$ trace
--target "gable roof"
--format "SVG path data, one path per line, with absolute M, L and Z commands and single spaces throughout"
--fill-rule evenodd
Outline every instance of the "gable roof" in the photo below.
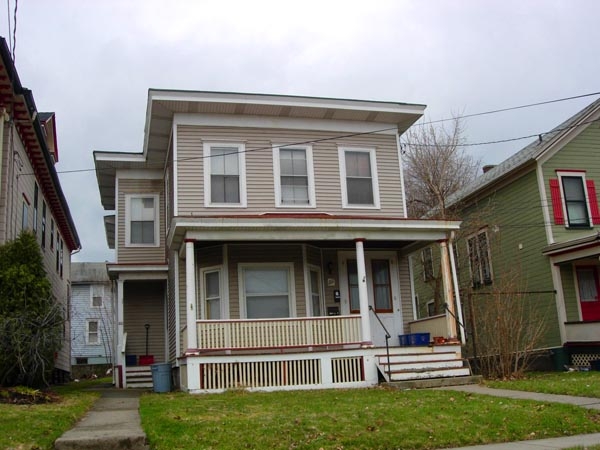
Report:
M 487 188 L 537 160 L 553 147 L 554 144 L 560 139 L 571 134 L 577 135 L 591 123 L 588 119 L 592 114 L 600 110 L 600 98 L 583 109 L 547 133 L 542 133 L 540 137 L 487 172 L 483 174 L 464 188 L 457 192 L 449 198 L 447 205 L 451 206 Z

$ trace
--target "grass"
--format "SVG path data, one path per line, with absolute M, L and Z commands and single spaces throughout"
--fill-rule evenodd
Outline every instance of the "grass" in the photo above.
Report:
M 106 379 L 100 379 L 54 387 L 51 389 L 61 398 L 58 402 L 42 404 L 30 405 L 0 404 L 0 449 L 51 449 L 55 440 L 74 425 L 77 420 L 88 410 L 100 393 L 85 389 L 102 382 L 111 381 Z
M 547 393 L 600 398 L 600 372 L 596 371 L 580 372 L 548 372 L 538 373 L 534 372 L 528 373 L 525 379 L 504 381 L 486 381 L 485 384 L 490 387 L 496 388 Z
M 207 395 L 190 395 L 179 393 L 144 395 L 141 400 L 142 423 L 153 449 L 232 449 L 255 448 L 286 449 L 429 449 L 561 436 L 600 431 L 600 413 L 568 405 L 512 400 L 447 391 L 401 391 L 375 388 L 371 389 L 253 393 L 239 391 Z

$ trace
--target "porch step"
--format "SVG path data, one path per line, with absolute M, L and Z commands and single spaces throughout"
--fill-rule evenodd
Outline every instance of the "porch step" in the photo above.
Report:
M 419 370 L 392 372 L 390 381 L 399 381 L 412 380 L 436 378 L 458 377 L 471 375 L 470 369 L 465 367 L 459 367 L 455 368 L 430 368 Z
M 407 389 L 422 389 L 435 388 L 447 386 L 456 386 L 472 384 L 478 384 L 482 382 L 482 375 L 470 375 L 468 376 L 463 376 L 444 378 L 433 378 L 413 380 L 399 381 L 389 382 L 383 383 L 383 385 L 391 388 L 404 390 Z
M 150 366 L 128 366 L 127 369 L 126 376 L 127 388 L 153 388 L 152 374 Z
M 419 362 L 425 362 L 433 360 L 440 361 L 451 361 L 461 357 L 456 351 L 448 351 L 446 352 L 405 353 L 401 354 L 395 353 L 389 355 L 389 361 L 391 365 L 397 364 Z M 386 354 L 378 354 L 377 357 L 381 365 L 387 364 L 388 359 Z

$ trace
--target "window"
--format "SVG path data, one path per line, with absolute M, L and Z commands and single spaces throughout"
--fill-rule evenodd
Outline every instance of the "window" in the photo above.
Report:
M 473 287 L 479 287 L 483 285 L 487 285 L 492 283 L 492 279 L 491 262 L 488 237 L 486 230 L 483 230 L 467 239 L 467 247 L 469 258 L 471 274 L 471 278 Z
M 24 199 L 22 209 L 22 230 L 24 230 L 28 228 L 28 204 Z
M 86 343 L 92 345 L 96 345 L 100 343 L 99 328 L 99 324 L 98 320 L 87 320 L 87 329 L 86 336 L 87 338 Z
M 59 234 L 57 229 L 56 238 L 56 244 L 55 263 L 55 269 L 58 273 L 59 269 L 59 265 L 60 249 L 61 243 Z
M 241 144 L 210 144 L 208 143 L 204 145 L 204 184 L 205 206 L 227 206 L 246 207 L 245 181 L 245 159 L 244 146 Z
M 315 268 L 311 268 L 309 271 L 310 283 L 311 309 L 312 316 L 320 316 L 324 313 L 322 311 L 321 290 L 321 274 L 319 269 Z
M 389 260 L 385 259 L 379 260 L 372 259 L 371 266 L 373 282 L 373 292 L 375 307 L 375 311 L 379 313 L 389 313 L 393 311 L 392 304 L 390 268 Z
M 55 226 L 54 221 L 55 220 L 51 219 L 50 224 L 51 225 L 50 230 L 50 249 L 53 250 L 54 248 L 54 230 Z
M 243 284 L 243 289 L 242 289 L 246 318 L 274 318 L 291 317 L 293 300 L 292 296 L 293 291 L 292 286 L 291 274 L 293 270 L 293 265 L 291 264 L 272 266 L 261 266 L 241 267 Z
M 158 195 L 154 194 L 152 195 L 130 195 L 126 196 L 126 246 L 158 246 L 159 241 L 158 232 Z
M 342 202 L 344 207 L 366 208 L 379 208 L 379 198 L 375 150 L 373 149 L 351 149 L 339 148 L 340 172 L 342 190 Z
M 95 308 L 99 308 L 103 306 L 104 286 L 100 285 L 91 285 L 90 287 L 91 301 L 91 306 Z
M 427 309 L 427 313 L 429 317 L 436 315 L 435 301 L 433 300 L 431 300 L 426 303 Z
M 38 205 L 39 189 L 37 183 L 35 183 L 34 188 L 34 192 L 33 213 L 33 233 L 37 235 L 38 209 Z
M 221 319 L 221 274 L 220 270 L 208 270 L 204 272 L 204 289 L 205 313 L 205 319 L 210 320 L 217 320 Z
M 276 206 L 307 207 L 315 207 L 314 179 L 312 157 L 312 148 L 308 146 L 306 147 L 274 147 L 273 151 L 274 167 L 274 179 L 275 190 Z
M 59 250 L 60 248 L 59 263 L 59 275 L 62 279 L 63 275 L 63 262 L 64 246 L 64 242 L 62 239 L 60 242 Z
M 79 365 L 84 364 L 84 365 L 88 364 L 88 358 L 86 357 L 76 357 L 75 360 L 76 360 L 76 364 Z
M 600 211 L 594 181 L 585 178 L 585 171 L 557 171 L 558 178 L 549 180 L 550 189 L 554 219 L 554 223 L 558 225 L 565 225 L 569 228 L 588 228 L 595 224 L 596 225 L 600 224 Z
M 421 253 L 422 268 L 423 272 L 423 277 L 424 281 L 430 281 L 434 279 L 434 269 L 433 262 L 432 247 L 428 247 L 423 249 Z
M 45 201 L 42 201 L 42 212 L 41 233 L 41 246 L 43 250 L 45 248 L 46 236 L 46 211 L 47 207 Z
M 347 263 L 348 281 L 348 285 L 350 301 L 350 309 L 351 313 L 360 313 L 359 287 L 358 280 L 357 268 L 357 264 L 356 260 L 348 260 Z

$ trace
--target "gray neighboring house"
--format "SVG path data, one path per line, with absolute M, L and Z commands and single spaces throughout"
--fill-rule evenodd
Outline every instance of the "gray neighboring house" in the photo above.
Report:
M 71 267 L 72 281 L 72 293 L 71 316 L 72 325 L 71 332 L 72 345 L 71 350 L 71 365 L 113 364 L 113 327 L 114 317 L 112 284 L 107 274 L 106 263 L 86 262 L 83 263 L 73 263 Z

